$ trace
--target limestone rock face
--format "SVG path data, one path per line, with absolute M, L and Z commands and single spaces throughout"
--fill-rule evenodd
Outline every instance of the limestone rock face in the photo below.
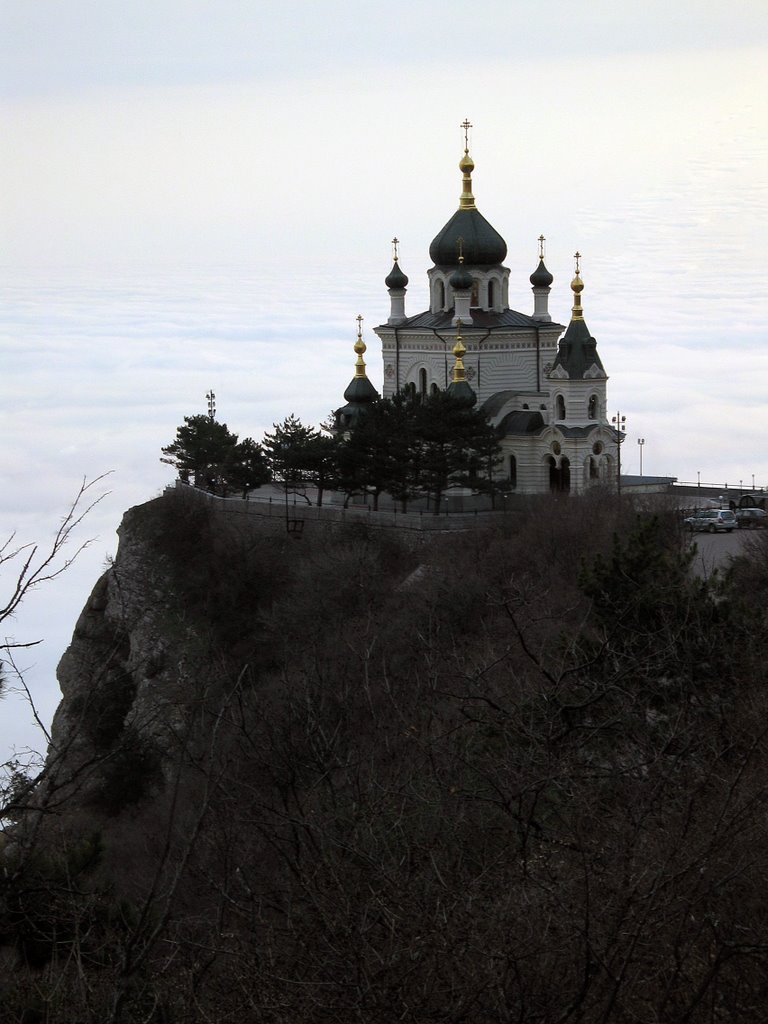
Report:
M 118 556 L 96 584 L 76 624 L 71 644 L 60 660 L 57 673 L 63 697 L 54 718 L 47 764 L 55 775 L 68 780 L 67 789 L 74 787 L 85 802 L 102 801 L 109 807 L 132 802 L 162 784 L 173 734 L 184 726 L 175 696 L 191 687 L 186 652 L 178 648 L 187 633 L 176 602 L 176 589 L 169 561 L 160 556 L 152 539 L 162 532 L 162 520 L 168 517 L 162 498 L 127 512 L 119 529 Z

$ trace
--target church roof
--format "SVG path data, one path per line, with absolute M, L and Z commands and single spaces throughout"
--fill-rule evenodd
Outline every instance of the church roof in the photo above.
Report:
M 583 379 L 590 368 L 594 366 L 604 373 L 604 369 L 597 351 L 597 344 L 595 339 L 591 336 L 584 320 L 573 320 L 569 325 L 559 344 L 558 352 L 553 365 L 553 369 L 560 366 L 567 372 L 570 379 Z
M 538 410 L 515 410 L 504 416 L 499 425 L 499 430 L 502 436 L 511 436 L 534 435 L 541 433 L 546 426 L 542 412 Z M 593 433 L 600 429 L 600 424 L 596 423 L 584 426 L 568 426 L 558 422 L 557 429 L 562 437 L 576 439 L 589 437 Z M 483 404 L 483 409 L 490 417 L 489 402 Z
M 591 368 L 596 367 L 605 377 L 605 372 L 597 351 L 597 344 L 595 338 L 591 336 L 583 316 L 580 296 L 584 286 L 579 273 L 578 261 L 581 256 L 578 252 L 576 256 L 577 264 L 576 274 L 570 285 L 574 294 L 574 303 L 571 320 L 564 335 L 559 342 L 558 352 L 553 365 L 553 370 L 560 367 L 565 371 L 570 379 L 583 379 Z
M 536 403 L 540 403 L 542 397 L 540 392 L 522 392 L 516 389 L 509 389 L 496 392 L 486 399 L 482 407 L 486 414 L 490 419 L 494 419 L 506 404 L 512 399 L 521 400 L 525 398 Z
M 471 175 L 475 165 L 469 153 L 468 130 L 471 126 L 466 120 L 462 126 L 465 131 L 465 144 L 464 155 L 458 166 L 462 173 L 462 189 L 458 209 L 435 237 L 430 246 L 430 257 L 437 266 L 459 266 L 462 257 L 467 266 L 489 266 L 501 264 L 508 254 L 505 240 L 477 209 L 473 195 Z
M 499 432 L 504 436 L 538 434 L 546 426 L 541 412 L 537 410 L 516 410 L 506 415 L 499 425 Z
M 379 398 L 378 392 L 367 376 L 355 376 L 344 391 L 344 398 L 351 404 L 368 404 L 375 401 Z
M 588 425 L 582 426 L 570 426 L 560 423 L 557 424 L 557 428 L 561 435 L 566 438 L 584 438 L 601 429 L 601 423 L 595 422 Z
M 469 266 L 487 266 L 501 264 L 507 255 L 507 245 L 502 237 L 476 208 L 457 210 L 433 240 L 430 246 L 429 256 L 437 266 L 458 266 L 460 252 L 464 257 L 465 263 Z
M 379 394 L 373 385 L 367 377 L 363 357 L 367 347 L 362 337 L 362 316 L 358 316 L 358 333 L 354 348 L 357 355 L 355 370 L 355 375 L 343 393 L 348 404 L 335 411 L 335 421 L 337 429 L 342 430 L 355 426 L 361 414 L 379 399 Z
M 518 328 L 527 329 L 541 327 L 541 322 L 528 315 L 509 309 L 499 313 L 473 308 L 471 312 L 471 321 L 463 325 L 465 330 L 478 329 L 485 330 Z M 398 325 L 398 329 L 410 329 L 451 330 L 453 326 L 454 314 L 453 310 L 434 313 L 428 311 L 406 318 Z M 563 325 L 549 323 L 545 326 L 549 329 L 562 329 Z
M 535 271 L 530 276 L 529 280 L 534 287 L 548 287 L 552 285 L 554 279 L 552 274 L 547 269 L 542 258 L 540 258 L 539 263 Z
M 395 258 L 392 269 L 385 279 L 385 284 L 388 289 L 404 289 L 408 285 L 409 279 L 401 269 L 397 258 Z

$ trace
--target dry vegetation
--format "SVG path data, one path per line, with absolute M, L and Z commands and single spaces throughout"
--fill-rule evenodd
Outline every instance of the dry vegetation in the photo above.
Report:
M 156 502 L 134 528 L 146 531 L 149 557 L 165 560 L 170 604 L 197 636 L 195 687 L 181 699 L 184 727 L 169 729 L 162 786 L 155 775 L 108 809 L 74 797 L 41 818 L 20 813 L 0 892 L 0 930 L 9 967 L 0 994 L 0 1020 L 103 1021 L 413 1024 L 556 1024 L 704 1024 L 763 1021 L 768 990 L 767 701 L 765 687 L 768 545 L 756 538 L 751 556 L 723 582 L 692 579 L 674 519 L 640 516 L 629 506 L 586 500 L 540 500 L 496 528 L 408 544 L 402 535 L 349 530 L 292 540 L 215 524 L 207 512 Z

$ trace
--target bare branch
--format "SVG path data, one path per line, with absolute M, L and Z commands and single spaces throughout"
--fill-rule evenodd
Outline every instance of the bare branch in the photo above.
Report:
M 63 550 L 85 518 L 110 492 L 104 491 L 93 498 L 94 489 L 105 480 L 109 473 L 105 473 L 89 481 L 84 478 L 76 495 L 55 533 L 50 545 L 43 553 L 38 544 L 27 544 L 12 548 L 14 533 L 0 547 L 0 571 L 15 562 L 16 574 L 9 593 L 0 605 L 0 622 L 14 615 L 26 595 L 35 588 L 58 577 L 70 567 L 84 550 L 90 546 L 92 539 L 81 542 L 71 555 L 62 559 Z M 9 642 L 7 638 L 0 646 L 0 651 L 23 645 Z

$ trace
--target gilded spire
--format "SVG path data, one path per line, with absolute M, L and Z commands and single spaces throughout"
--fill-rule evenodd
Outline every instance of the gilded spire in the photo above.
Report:
M 472 126 L 467 118 L 460 126 L 464 131 L 464 139 L 465 143 L 464 154 L 459 166 L 463 176 L 462 192 L 460 197 L 459 210 L 476 209 L 474 197 L 472 191 L 472 184 L 471 175 L 475 165 L 469 154 L 469 130 Z
M 581 304 L 581 292 L 583 291 L 584 285 L 580 277 L 580 264 L 581 254 L 577 251 L 574 256 L 575 260 L 575 275 L 571 283 L 571 288 L 574 294 L 574 304 L 572 308 L 572 321 L 583 320 L 583 310 Z
M 452 350 L 455 360 L 452 379 L 452 383 L 457 384 L 466 381 L 466 374 L 463 362 L 463 358 L 466 353 L 466 348 L 463 343 L 461 335 L 461 330 L 462 320 L 458 319 L 456 325 L 457 329 L 456 342 Z
M 366 365 L 363 359 L 363 356 L 367 348 L 362 338 L 362 325 L 363 319 L 362 315 L 358 315 L 357 319 L 358 325 L 358 332 L 357 339 L 354 346 L 354 350 L 357 355 L 357 359 L 355 369 L 355 378 L 367 378 Z

